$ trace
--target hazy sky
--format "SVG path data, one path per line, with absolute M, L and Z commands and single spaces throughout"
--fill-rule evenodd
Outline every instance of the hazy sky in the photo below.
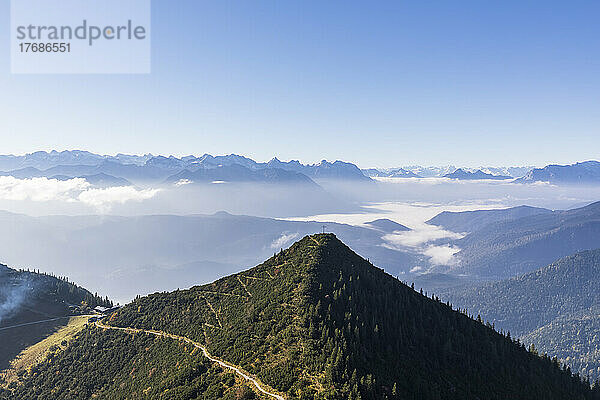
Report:
M 154 0 L 153 5 L 152 46 L 152 75 L 11 75 L 9 53 L 9 1 L 0 2 L 0 60 L 0 117 L 1 153 L 21 153 L 39 150 L 80 148 L 102 153 L 128 152 L 169 154 L 240 153 L 263 161 L 275 156 L 313 162 L 323 158 L 351 160 L 365 167 L 422 164 L 496 165 L 561 163 L 597 158 L 600 141 L 600 1 L 364 1 L 242 1 Z

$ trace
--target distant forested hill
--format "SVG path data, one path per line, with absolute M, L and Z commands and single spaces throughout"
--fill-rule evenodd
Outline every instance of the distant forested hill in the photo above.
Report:
M 498 328 L 510 331 L 513 336 L 520 336 L 525 344 L 534 344 L 539 350 L 558 357 L 569 364 L 573 370 L 594 380 L 600 377 L 600 298 L 600 250 L 592 250 L 566 257 L 542 269 L 514 278 L 471 288 L 449 290 L 441 296 L 460 307 L 465 307 L 474 314 L 479 314 Z
M 543 265 L 547 265 L 560 258 L 582 251 L 600 248 L 600 201 L 584 207 L 566 211 L 542 212 L 515 219 L 493 222 L 473 231 L 463 238 L 454 242 L 461 250 L 457 255 L 459 263 L 451 266 L 438 268 L 438 272 L 447 272 L 468 275 L 488 279 L 504 279 L 534 270 Z
M 447 230 L 455 232 L 473 232 L 483 228 L 487 225 L 494 223 L 512 221 L 517 219 L 534 215 L 551 213 L 552 211 L 542 208 L 526 206 L 521 206 L 505 209 L 482 210 L 455 212 L 444 211 L 428 221 L 428 224 L 440 226 Z
M 532 354 L 518 343 L 440 302 L 418 293 L 357 255 L 331 234 L 308 236 L 255 268 L 189 290 L 161 293 L 138 299 L 112 316 L 108 323 L 116 326 L 160 330 L 187 337 L 205 344 L 213 354 L 241 367 L 292 399 L 596 399 L 598 394 L 549 359 Z M 90 328 L 79 337 L 75 346 L 31 373 L 17 393 L 24 397 L 38 395 L 45 381 L 57 388 L 76 388 L 88 382 L 83 393 L 94 393 L 98 398 L 151 397 L 140 392 L 158 393 L 159 386 L 163 397 L 172 399 L 203 398 L 197 392 L 182 394 L 180 382 L 188 382 L 192 388 L 210 388 L 215 379 L 224 379 L 197 360 L 189 360 L 190 348 L 178 345 L 190 372 L 183 376 L 170 348 L 164 348 L 165 356 L 150 344 L 138 344 L 139 336 L 109 334 Z M 227 398 L 229 385 L 224 382 L 215 398 Z M 149 372 L 150 365 L 156 367 L 155 372 Z M 126 377 L 119 371 L 129 371 Z

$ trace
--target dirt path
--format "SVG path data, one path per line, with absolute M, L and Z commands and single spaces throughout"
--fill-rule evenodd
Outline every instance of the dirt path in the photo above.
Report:
M 252 295 L 247 288 L 247 285 L 243 282 L 239 276 L 237 276 L 237 279 L 243 287 L 247 294 L 251 297 L 252 297 Z
M 206 297 L 203 297 L 209 307 L 214 314 L 216 319 L 218 323 L 220 328 L 223 328 L 223 326 L 220 319 L 218 314 L 215 309 Z
M 212 291 L 202 290 L 197 291 L 200 293 L 207 293 L 217 295 L 232 296 L 241 298 L 246 299 L 248 299 L 248 296 L 239 295 L 237 294 L 227 293 Z
M 188 338 L 159 331 L 117 327 L 105 325 L 98 321 L 95 326 L 104 329 L 116 330 L 133 333 L 144 333 L 162 337 L 170 338 L 176 340 L 185 342 L 190 344 L 201 350 L 206 358 L 222 367 L 233 371 L 240 376 L 254 385 L 258 391 L 272 398 L 279 400 L 286 400 L 283 396 L 276 394 L 273 389 L 269 388 L 258 380 L 245 372 L 241 368 L 214 357 L 210 355 L 207 349 L 199 343 L 195 342 Z

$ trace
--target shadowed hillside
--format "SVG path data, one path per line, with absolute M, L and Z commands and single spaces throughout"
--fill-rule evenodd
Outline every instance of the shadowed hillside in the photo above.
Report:
M 0 370 L 5 369 L 10 361 L 22 350 L 46 337 L 68 322 L 67 316 L 81 313 L 98 305 L 108 306 L 112 304 L 108 299 L 102 298 L 64 279 L 28 271 L 18 271 L 0 264 Z M 41 324 L 37 321 L 46 321 Z
M 591 250 L 563 258 L 548 266 L 528 274 L 502 281 L 469 288 L 448 290 L 442 297 L 461 307 L 465 307 L 493 323 L 499 328 L 510 331 L 514 336 L 520 336 L 525 344 L 532 343 L 541 351 L 557 357 L 570 365 L 573 370 L 594 380 L 600 377 L 600 317 L 600 300 L 599 296 L 600 280 L 600 250 Z

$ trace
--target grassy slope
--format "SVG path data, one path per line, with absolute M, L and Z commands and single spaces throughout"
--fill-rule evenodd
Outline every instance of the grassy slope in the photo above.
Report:
M 51 335 L 27 348 L 20 353 L 10 364 L 10 368 L 4 371 L 0 372 L 0 379 L 4 381 L 6 388 L 12 383 L 18 381 L 18 376 L 29 370 L 43 361 L 47 356 L 55 351 L 64 349 L 73 338 L 87 325 L 88 316 L 76 316 L 67 319 L 67 324 L 61 327 Z M 22 328 L 31 330 L 31 326 Z
M 31 322 L 41 321 L 58 317 L 67 317 L 74 314 L 74 310 L 69 309 L 68 304 L 77 305 L 80 309 L 75 314 L 84 312 L 95 305 L 108 305 L 109 302 L 94 295 L 86 290 L 60 278 L 28 271 L 19 271 L 0 265 L 0 304 L 17 295 L 22 296 L 22 301 L 16 309 L 6 315 L 4 319 L 0 320 L 0 371 L 9 367 L 9 362 L 22 351 L 48 337 L 67 324 L 68 318 L 32 325 L 7 329 L 1 329 L 8 327 Z
M 68 321 L 68 317 L 60 320 L 52 321 L 34 325 L 19 327 L 3 331 L 0 331 L 0 371 L 9 368 L 11 362 L 20 352 L 37 343 L 43 340 L 65 326 Z

